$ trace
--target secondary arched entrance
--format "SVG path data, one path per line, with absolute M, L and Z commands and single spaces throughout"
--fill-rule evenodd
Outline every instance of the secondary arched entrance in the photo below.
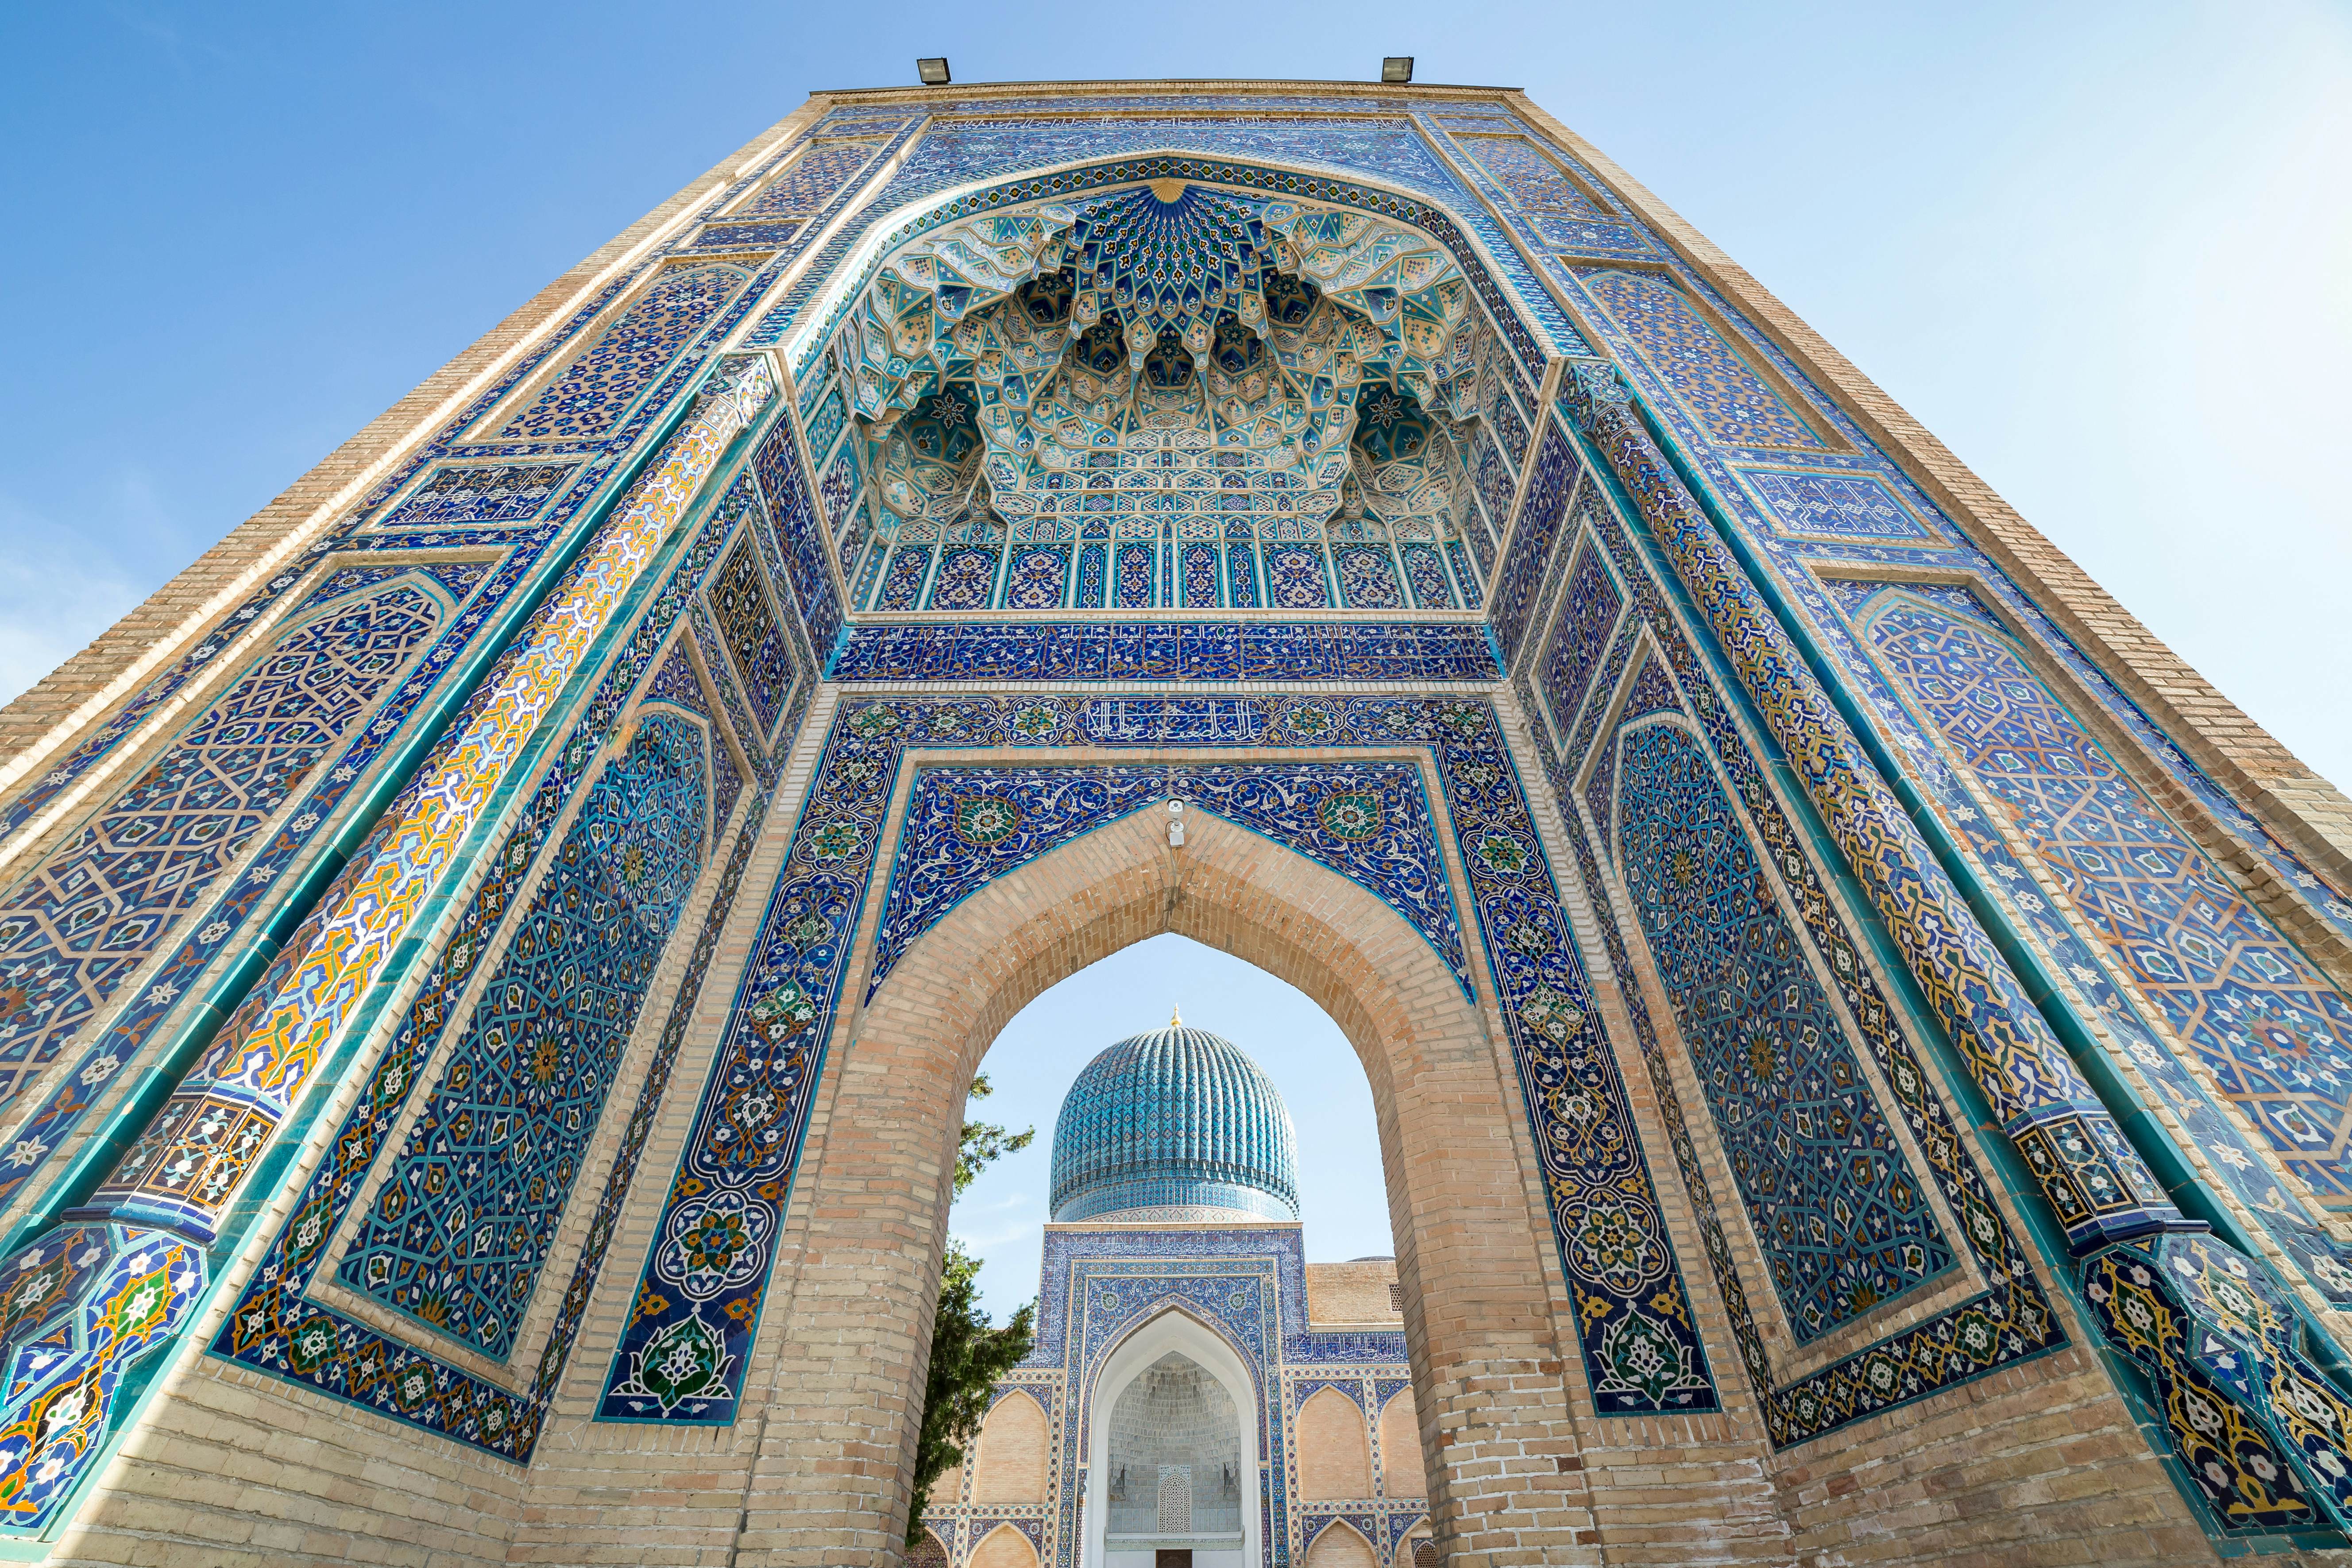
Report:
M 1081 1563 L 1087 1568 L 1152 1568 L 1163 1552 L 1185 1554 L 1194 1568 L 1251 1568 L 1265 1561 L 1257 1485 L 1265 1394 L 1224 1338 L 1197 1319 L 1172 1306 L 1138 1329 L 1101 1364 L 1085 1404 L 1087 1471 Z

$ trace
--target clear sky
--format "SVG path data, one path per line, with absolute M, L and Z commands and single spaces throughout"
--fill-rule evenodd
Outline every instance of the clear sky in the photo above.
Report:
M 735 6 L 310 4 L 225 7 L 127 3 L 0 6 L 0 212 L 16 239 L 0 251 L 0 697 L 34 681 L 537 289 L 819 88 L 909 82 L 916 53 L 948 54 L 961 81 L 1171 75 L 1369 78 L 1384 53 L 1414 54 L 1422 80 L 1523 86 L 1738 258 L 2252 715 L 2326 775 L 2352 784 L 2343 671 L 2352 665 L 2352 525 L 2344 494 L 2352 385 L 2352 10 L 2313 3 L 1859 5 L 1293 4 Z M 1060 1060 L 1128 1029 L 1071 1039 Z

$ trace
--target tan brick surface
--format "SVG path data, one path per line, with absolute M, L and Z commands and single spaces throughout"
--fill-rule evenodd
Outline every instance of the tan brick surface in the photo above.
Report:
M 1382 1493 L 1391 1497 L 1426 1496 L 1427 1485 L 1421 1450 L 1417 1411 L 1410 1387 L 1394 1394 L 1381 1413 L 1378 1429 Z
M 1354 1499 L 1371 1496 L 1370 1432 L 1357 1402 L 1338 1390 L 1326 1388 L 1306 1400 L 1297 1413 L 1294 1431 L 1301 1499 L 1310 1501 Z
M 1308 1263 L 1305 1268 L 1309 1320 L 1316 1324 L 1394 1323 L 1402 1318 L 1397 1272 L 1394 1258 L 1362 1261 Z
M 1306 1559 L 1307 1568 L 1379 1568 L 1379 1557 L 1366 1538 L 1344 1521 L 1335 1521 L 1322 1530 L 1309 1545 Z
M 1000 1400 L 987 1415 L 971 1464 L 972 1475 L 971 1499 L 974 1503 L 1021 1503 L 1047 1501 L 1049 1422 L 1042 1406 L 1026 1393 L 1015 1392 Z

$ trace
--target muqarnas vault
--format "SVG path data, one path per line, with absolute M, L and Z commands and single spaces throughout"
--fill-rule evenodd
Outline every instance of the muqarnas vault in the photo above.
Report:
M 2352 1284 L 2352 807 L 2188 669 L 1813 333 L 1599 153 L 1514 91 L 1276 83 L 1138 83 L 821 94 L 572 270 L 0 718 L 1 1555 L 28 1561 L 836 1564 L 1111 1568 L 1109 1542 L 1255 1565 L 2188 1561 L 2347 1548 Z M 1081 1183 L 1048 1242 L 1044 1336 L 908 1545 L 909 1477 L 964 1091 L 1004 1020 L 1076 968 L 1166 930 L 1220 945 L 1306 990 L 1351 1038 L 1372 1088 L 1396 1258 L 1318 1276 L 1286 1202 L 1265 1100 L 1239 1047 L 1175 1030 L 1118 1049 L 1191 1067 L 1125 1099 L 1072 1095 L 1083 1150 L 1122 1148 L 1104 1105 L 1206 1105 L 1191 1163 Z

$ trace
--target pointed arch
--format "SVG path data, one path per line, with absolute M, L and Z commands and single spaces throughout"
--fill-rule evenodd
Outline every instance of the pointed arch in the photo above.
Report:
M 1306 1568 L 1380 1568 L 1380 1558 L 1369 1539 L 1344 1519 L 1335 1519 L 1324 1527 L 1310 1545 L 1305 1558 Z
M 978 1543 L 968 1561 L 968 1568 L 1038 1568 L 1038 1558 L 1034 1546 L 1024 1533 L 1010 1522 L 999 1525 Z
M 1423 1497 L 1428 1493 L 1417 1410 L 1412 1388 L 1408 1385 L 1392 1395 L 1379 1415 L 1379 1430 L 1381 1494 L 1391 1499 Z
M 819 1473 L 796 1469 L 774 1482 L 779 1530 L 793 1538 L 901 1511 L 925 1343 L 919 1331 L 935 1298 L 962 1100 L 987 1047 L 1022 1005 L 1078 969 L 1141 939 L 1172 930 L 1243 957 L 1301 989 L 1334 1019 L 1357 1050 L 1371 1087 L 1400 1268 L 1424 1309 L 1405 1330 L 1421 1407 L 1454 1413 L 1453 1444 L 1550 1441 L 1570 1421 L 1556 1346 L 1576 1337 L 1546 1285 L 1549 1220 L 1513 1070 L 1485 1019 L 1420 932 L 1375 894 L 1301 854 L 1205 814 L 1189 819 L 1181 850 L 1170 847 L 1161 817 L 1138 813 L 1064 844 L 975 889 L 907 949 L 882 986 L 837 1027 L 804 1141 L 761 1336 L 766 1377 L 795 1396 L 772 1407 L 771 1436 L 781 1454 L 845 1421 L 876 1432 L 876 1458 Z M 1478 1396 L 1477 1386 L 1496 1376 L 1517 1377 L 1524 1394 L 1506 1409 Z M 1444 1473 L 1432 1478 L 1433 1510 L 1454 1509 Z
M 971 1500 L 976 1504 L 1046 1502 L 1050 1424 L 1044 1407 L 1028 1392 L 1015 1387 L 1000 1397 L 985 1416 L 973 1461 Z
M 1326 1387 L 1310 1395 L 1301 1405 L 1294 1423 L 1299 1495 L 1307 1502 L 1366 1499 L 1371 1495 L 1369 1427 L 1356 1401 L 1337 1388 Z
M 1173 1302 L 1144 1320 L 1116 1342 L 1083 1384 L 1079 1405 L 1085 1424 L 1081 1439 L 1088 1466 L 1084 1510 L 1084 1563 L 1096 1565 L 1106 1562 L 1104 1542 L 1109 1510 L 1110 1413 L 1117 1399 L 1143 1371 L 1171 1352 L 1182 1355 L 1215 1378 L 1239 1415 L 1241 1474 L 1255 1478 L 1259 1472 L 1265 1394 L 1247 1361 L 1220 1328 Z M 1253 1506 L 1241 1509 L 1244 1562 L 1263 1561 L 1259 1510 Z

